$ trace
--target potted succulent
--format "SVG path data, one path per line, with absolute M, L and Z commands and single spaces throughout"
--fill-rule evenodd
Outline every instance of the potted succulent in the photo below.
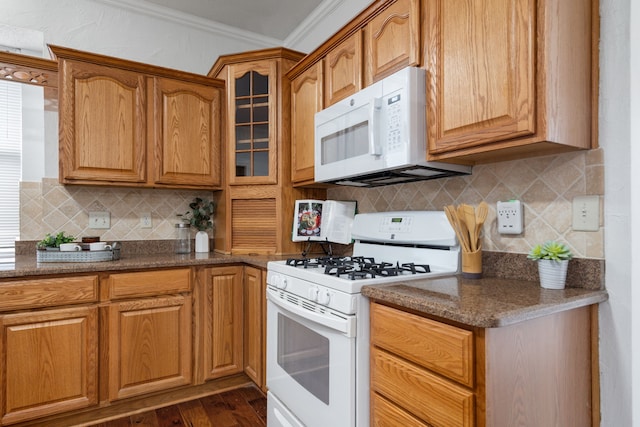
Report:
M 69 243 L 74 241 L 76 237 L 66 234 L 63 230 L 54 236 L 49 233 L 46 234 L 45 238 L 37 243 L 37 249 L 42 250 L 59 250 L 60 244 Z
M 215 211 L 215 204 L 209 200 L 204 200 L 198 197 L 197 197 L 188 205 L 191 210 L 180 216 L 182 216 L 182 220 L 198 230 L 195 240 L 195 252 L 209 252 L 209 236 L 207 232 L 208 230 L 213 228 L 212 218 Z
M 537 261 L 540 279 L 540 283 L 543 288 L 552 289 L 563 289 L 565 285 L 566 275 L 569 260 L 574 256 L 566 245 L 555 241 L 548 241 L 543 244 L 539 244 L 533 247 L 528 254 L 528 258 Z

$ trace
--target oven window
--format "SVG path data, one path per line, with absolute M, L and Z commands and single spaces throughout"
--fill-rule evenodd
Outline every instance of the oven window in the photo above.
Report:
M 369 149 L 368 132 L 369 124 L 367 120 L 326 136 L 321 139 L 321 164 L 328 164 L 347 159 L 367 154 Z
M 277 360 L 279 365 L 294 379 L 309 392 L 326 404 L 329 405 L 329 359 L 330 345 L 328 339 L 290 318 L 278 313 L 278 349 Z

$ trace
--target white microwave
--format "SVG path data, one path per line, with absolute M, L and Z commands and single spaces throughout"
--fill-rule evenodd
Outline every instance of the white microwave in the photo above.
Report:
M 471 167 L 437 162 L 427 162 L 425 70 L 415 67 L 407 67 L 377 82 L 315 114 L 315 181 L 366 187 L 378 186 L 471 173 Z

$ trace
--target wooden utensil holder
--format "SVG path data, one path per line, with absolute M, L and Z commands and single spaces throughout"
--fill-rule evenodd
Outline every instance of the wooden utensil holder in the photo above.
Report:
M 470 252 L 462 251 L 462 277 L 470 279 L 478 279 L 482 277 L 482 251 L 483 250 L 479 249 L 474 252 Z

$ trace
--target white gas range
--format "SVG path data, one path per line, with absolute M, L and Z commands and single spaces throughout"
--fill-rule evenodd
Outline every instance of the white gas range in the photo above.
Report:
M 414 280 L 455 274 L 459 269 L 460 250 L 453 229 L 442 211 L 405 211 L 355 215 L 351 234 L 355 240 L 352 257 L 296 258 L 268 263 L 267 284 L 267 356 L 268 426 L 341 427 L 369 426 L 369 348 L 368 300 L 360 294 L 362 286 Z

